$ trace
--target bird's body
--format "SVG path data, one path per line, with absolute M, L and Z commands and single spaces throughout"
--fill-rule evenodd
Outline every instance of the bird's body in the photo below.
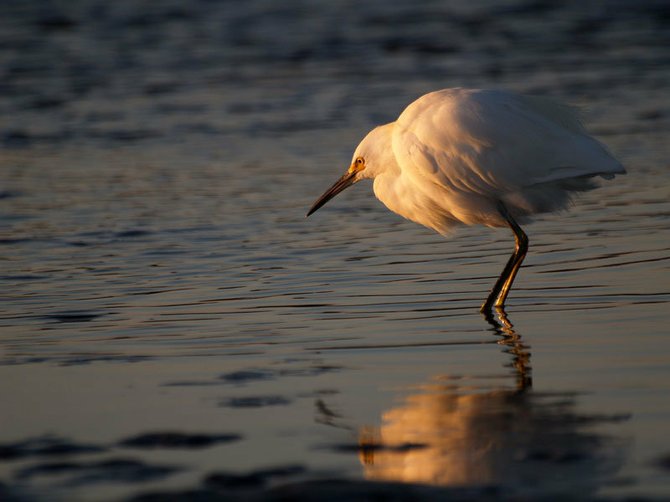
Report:
M 454 226 L 481 224 L 493 227 L 511 226 L 517 239 L 516 265 L 508 264 L 507 277 L 501 277 L 499 292 L 495 287 L 482 309 L 490 308 L 494 300 L 501 307 L 525 253 L 519 251 L 521 230 L 516 221 L 525 222 L 534 214 L 559 210 L 567 206 L 573 193 L 596 188 L 592 178 L 598 176 L 608 178 L 625 173 L 623 166 L 596 140 L 587 134 L 573 108 L 542 98 L 524 96 L 505 91 L 469 89 L 445 89 L 424 95 L 409 105 L 396 121 L 373 129 L 356 148 L 351 166 L 345 175 L 316 202 L 308 214 L 312 213 L 345 188 L 365 178 L 374 178 L 374 195 L 392 211 L 408 219 L 445 234 Z

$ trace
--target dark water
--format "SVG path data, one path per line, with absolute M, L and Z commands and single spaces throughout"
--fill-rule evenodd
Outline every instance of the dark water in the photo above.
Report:
M 670 497 L 670 340 L 667 317 L 670 300 L 670 181 L 667 140 L 670 127 L 670 12 L 666 2 L 365 2 L 136 2 L 16 2 L 0 6 L 0 379 L 0 498 L 25 500 L 151 500 L 165 497 L 331 496 L 333 500 L 395 493 L 408 499 L 458 497 L 475 500 L 563 496 L 583 498 Z M 505 231 L 464 227 L 447 240 L 387 212 L 364 185 L 351 190 L 305 221 L 309 204 L 346 169 L 354 146 L 372 125 L 394 119 L 408 102 L 427 91 L 451 86 L 500 87 L 558 98 L 583 106 L 585 123 L 624 163 L 630 173 L 580 198 L 569 213 L 542 217 L 526 228 L 532 248 L 508 303 L 509 325 L 483 320 L 477 309 L 511 250 L 512 237 Z

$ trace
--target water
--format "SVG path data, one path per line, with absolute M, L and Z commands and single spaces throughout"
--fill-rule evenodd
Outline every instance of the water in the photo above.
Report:
M 0 16 L 0 129 L 4 145 L 0 159 L 0 497 L 24 500 L 128 500 L 168 492 L 183 497 L 309 496 L 351 498 L 353 494 L 393 492 L 411 498 L 469 497 L 477 500 L 520 497 L 661 498 L 669 497 L 670 340 L 668 336 L 670 200 L 667 137 L 670 125 L 667 5 L 662 2 L 555 3 L 551 2 L 422 2 L 408 7 L 399 2 L 254 2 L 4 2 Z M 394 119 L 405 104 L 426 91 L 449 86 L 503 87 L 583 104 L 585 124 L 625 163 L 629 173 L 580 198 L 569 213 L 545 216 L 526 228 L 532 247 L 508 302 L 510 327 L 483 319 L 477 309 L 512 250 L 508 231 L 464 227 L 447 240 L 385 211 L 363 182 L 305 221 L 305 209 L 346 169 L 354 146 L 371 126 Z

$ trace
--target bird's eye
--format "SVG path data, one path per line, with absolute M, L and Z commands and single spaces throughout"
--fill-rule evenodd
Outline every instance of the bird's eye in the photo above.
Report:
M 355 162 L 357 166 L 362 166 L 364 163 L 364 159 L 361 157 L 357 157 L 359 158 L 356 158 Z

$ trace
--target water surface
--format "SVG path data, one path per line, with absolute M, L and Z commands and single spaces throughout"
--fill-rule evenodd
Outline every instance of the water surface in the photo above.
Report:
M 40 2 L 5 2 L 0 20 L 1 120 L 0 199 L 0 497 L 33 500 L 125 500 L 157 493 L 228 495 L 336 493 L 342 497 L 383 489 L 425 499 L 460 494 L 474 499 L 555 496 L 612 499 L 634 496 L 652 499 L 669 497 L 670 340 L 668 336 L 670 199 L 667 138 L 670 125 L 667 9 L 662 2 L 613 2 L 585 7 L 578 3 L 420 2 L 412 7 L 385 1 L 356 6 L 347 2 L 256 2 L 75 3 L 47 6 Z M 305 221 L 305 209 L 347 168 L 353 147 L 373 125 L 394 119 L 407 102 L 427 91 L 449 86 L 503 87 L 557 98 L 584 106 L 584 122 L 624 163 L 630 173 L 578 198 L 569 213 L 544 216 L 526 228 L 532 247 L 508 302 L 508 322 L 484 320 L 477 310 L 513 248 L 513 236 L 506 230 L 462 228 L 447 240 L 387 212 L 362 182 Z

